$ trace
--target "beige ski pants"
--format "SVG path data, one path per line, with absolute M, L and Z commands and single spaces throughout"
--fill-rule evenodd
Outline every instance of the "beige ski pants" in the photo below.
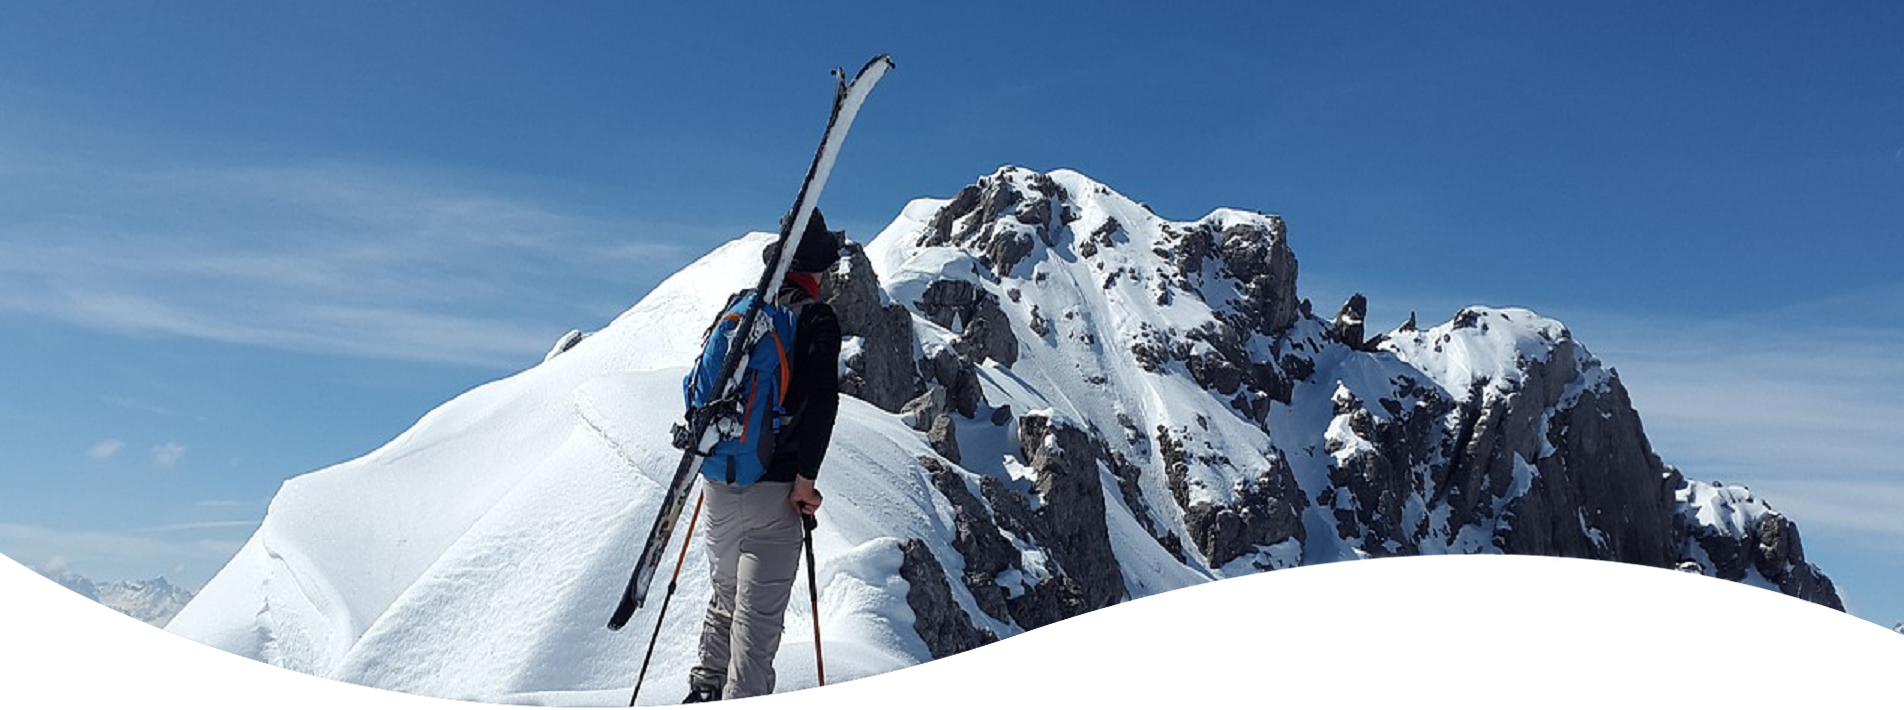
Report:
M 692 688 L 723 688 L 723 699 L 771 694 L 776 686 L 773 662 L 782 638 L 783 620 L 799 564 L 802 545 L 802 528 L 799 517 L 787 502 L 793 483 L 761 481 L 745 487 L 703 480 L 706 502 L 706 528 L 713 594 L 708 607 L 700 643 L 699 664 L 690 672 Z

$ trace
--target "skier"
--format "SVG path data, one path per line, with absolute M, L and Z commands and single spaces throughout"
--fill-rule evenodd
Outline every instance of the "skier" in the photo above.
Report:
M 841 338 L 839 321 L 831 306 L 819 300 L 819 274 L 838 260 L 842 234 L 828 231 L 817 209 L 803 233 L 780 292 L 779 302 L 797 313 L 794 343 L 787 353 L 789 381 L 783 405 L 789 419 L 781 426 L 766 473 L 752 485 L 735 485 L 713 476 L 704 476 L 703 487 L 707 512 L 706 534 L 713 593 L 705 616 L 697 664 L 690 672 L 690 694 L 683 702 L 699 702 L 770 694 L 776 685 L 773 661 L 782 638 L 783 620 L 797 572 L 802 545 L 803 517 L 812 515 L 823 502 L 815 481 L 828 447 L 838 408 L 838 361 Z

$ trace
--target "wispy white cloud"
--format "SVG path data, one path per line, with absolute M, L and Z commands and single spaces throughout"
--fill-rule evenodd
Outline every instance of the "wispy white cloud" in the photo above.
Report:
M 1888 539 L 1893 549 L 1904 550 L 1904 362 L 1895 355 L 1904 349 L 1904 285 L 1837 295 L 1773 311 L 1718 320 L 1594 315 L 1570 324 L 1578 337 L 1622 376 L 1657 453 L 1691 477 L 1747 485 L 1809 530 L 1870 534 Z
M 132 532 L 139 533 L 179 532 L 184 531 L 226 529 L 254 529 L 260 524 L 260 520 L 239 520 L 237 521 L 219 521 L 184 523 L 156 526 L 138 529 Z
M 106 403 L 128 411 L 148 414 L 154 414 L 166 417 L 176 417 L 189 416 L 169 407 L 138 398 L 119 396 L 110 396 L 102 398 Z M 202 419 L 202 417 L 191 416 L 195 419 Z
M 198 507 L 217 508 L 223 508 L 261 506 L 265 505 L 268 501 L 253 501 L 213 499 L 215 500 L 202 500 L 194 502 L 193 505 Z
M 52 564 L 92 578 L 105 580 L 142 579 L 162 575 L 174 575 L 172 581 L 196 588 L 201 586 L 243 546 L 244 537 L 236 534 L 226 537 L 195 536 L 190 539 L 174 539 L 162 533 L 130 533 L 60 529 L 24 524 L 0 523 L 0 552 L 27 567 L 43 569 Z M 222 529 L 236 531 L 242 528 L 232 527 Z
M 639 297 L 631 285 L 662 276 L 696 250 L 680 237 L 719 238 L 694 229 L 636 225 L 626 218 L 594 214 L 503 186 L 444 172 L 337 163 L 258 166 L 200 165 L 121 165 L 58 160 L 31 151 L 0 169 L 0 218 L 0 310 L 115 332 L 147 333 L 311 352 L 431 362 L 517 367 L 532 360 L 585 312 L 602 319 Z
M 57 575 L 62 574 L 70 570 L 70 562 L 64 555 L 54 555 L 39 566 L 39 570 L 46 574 Z
M 88 451 L 88 457 L 97 460 L 105 460 L 113 458 L 122 450 L 125 445 L 123 441 L 115 440 L 104 440 L 93 445 Z
M 152 450 L 152 458 L 155 465 L 164 468 L 174 467 L 182 461 L 187 453 L 187 448 L 183 445 L 171 442 L 155 446 Z

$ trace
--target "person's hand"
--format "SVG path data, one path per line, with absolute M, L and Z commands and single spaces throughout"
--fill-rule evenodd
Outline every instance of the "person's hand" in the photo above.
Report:
M 794 484 L 788 500 L 790 504 L 796 512 L 805 515 L 814 514 L 823 502 L 823 496 L 815 487 L 813 479 L 806 478 L 797 474 L 794 478 Z

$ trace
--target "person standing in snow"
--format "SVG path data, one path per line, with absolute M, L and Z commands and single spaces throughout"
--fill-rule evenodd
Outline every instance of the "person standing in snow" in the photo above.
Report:
M 783 406 L 791 419 L 778 432 L 774 451 L 762 479 L 748 486 L 705 479 L 706 531 L 713 593 L 705 616 L 697 665 L 690 670 L 690 694 L 683 702 L 700 702 L 771 694 L 776 686 L 773 661 L 781 641 L 784 614 L 794 585 L 802 547 L 803 516 L 812 515 L 823 501 L 815 482 L 828 447 L 838 408 L 838 361 L 841 339 L 840 324 L 831 306 L 819 300 L 819 274 L 838 260 L 842 234 L 829 231 L 816 209 L 797 249 L 780 292 L 780 302 L 797 313 L 794 346 L 788 350 L 789 383 Z

